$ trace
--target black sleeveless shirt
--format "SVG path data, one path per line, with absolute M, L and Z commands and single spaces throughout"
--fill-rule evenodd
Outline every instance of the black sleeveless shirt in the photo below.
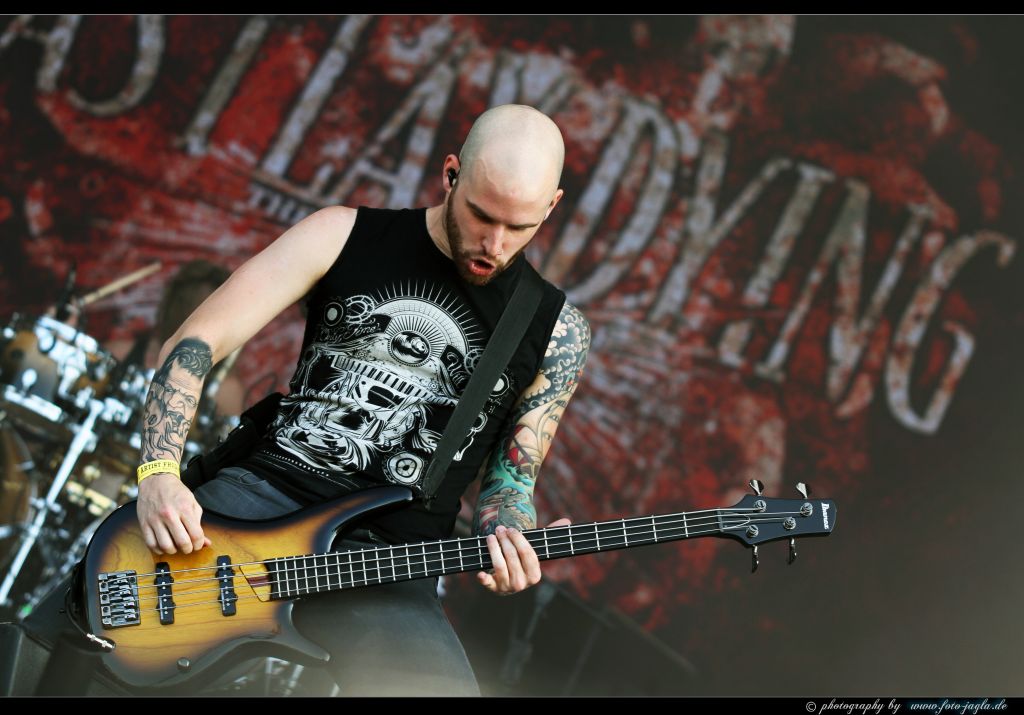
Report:
M 301 355 L 289 389 L 264 442 L 241 464 L 301 503 L 310 504 L 383 483 L 419 487 L 437 443 L 522 272 L 535 270 L 522 255 L 484 287 L 467 284 L 457 273 L 454 263 L 437 248 L 426 229 L 426 208 L 395 210 L 360 207 L 350 237 L 334 264 L 312 290 Z M 429 512 L 420 498 L 362 524 L 393 543 L 448 538 L 453 530 L 462 495 L 500 439 L 517 397 L 534 381 L 565 295 L 545 280 L 543 296 L 535 318 L 450 467 Z

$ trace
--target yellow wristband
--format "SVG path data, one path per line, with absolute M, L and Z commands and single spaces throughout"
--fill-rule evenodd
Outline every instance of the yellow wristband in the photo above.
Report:
M 170 473 L 180 478 L 180 469 L 179 464 L 171 460 L 162 459 L 148 462 L 142 465 L 137 468 L 137 476 L 139 484 L 146 478 L 158 473 Z

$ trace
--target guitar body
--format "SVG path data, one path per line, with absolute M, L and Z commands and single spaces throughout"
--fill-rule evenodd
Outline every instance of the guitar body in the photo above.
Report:
M 271 655 L 306 664 L 328 661 L 328 653 L 296 632 L 291 620 L 292 600 L 271 599 L 272 583 L 266 562 L 286 554 L 327 553 L 335 535 L 374 510 L 412 498 L 410 491 L 400 487 L 386 487 L 356 494 L 309 508 L 279 519 L 241 522 L 208 512 L 203 514 L 203 528 L 213 545 L 191 554 L 155 555 L 144 543 L 134 501 L 119 508 L 100 525 L 85 555 L 80 594 L 87 631 L 114 643 L 114 649 L 100 656 L 107 671 L 126 686 L 141 689 L 167 689 L 189 682 L 190 688 L 202 685 L 244 659 Z M 157 583 L 162 571 L 174 580 L 161 588 Z M 134 572 L 134 586 L 130 575 L 111 579 L 111 575 Z M 118 613 L 127 624 L 117 625 Z M 109 583 L 107 594 L 99 584 Z

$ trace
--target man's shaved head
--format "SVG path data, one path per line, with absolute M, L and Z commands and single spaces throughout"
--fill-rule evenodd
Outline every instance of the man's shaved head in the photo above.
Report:
M 446 155 L 443 167 L 446 195 L 444 205 L 428 210 L 428 230 L 438 247 L 453 261 L 460 276 L 469 284 L 484 285 L 511 265 L 537 232 L 563 195 L 559 183 L 564 160 L 564 146 L 561 134 L 554 122 L 543 113 L 529 106 L 509 104 L 492 108 L 478 117 L 467 136 L 459 156 Z
M 540 111 L 525 105 L 508 104 L 491 108 L 478 117 L 466 138 L 459 156 L 461 166 L 460 177 L 473 183 L 486 182 L 507 191 L 511 191 L 526 200 L 539 199 L 548 203 L 558 188 L 564 160 L 564 145 L 560 131 L 553 121 Z

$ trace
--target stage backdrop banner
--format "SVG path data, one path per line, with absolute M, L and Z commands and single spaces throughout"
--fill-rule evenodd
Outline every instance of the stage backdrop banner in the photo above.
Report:
M 762 546 L 760 570 L 750 575 L 750 552 L 731 540 L 704 539 L 552 562 L 545 572 L 597 607 L 615 607 L 692 662 L 701 676 L 687 693 L 868 693 L 1019 694 L 1024 570 L 1020 568 L 1022 349 L 1022 100 L 1016 75 L 1024 59 L 1022 18 L 893 17 L 43 16 L 0 17 L 0 314 L 39 314 L 55 300 L 73 263 L 81 290 L 99 287 L 159 259 L 162 271 L 88 308 L 87 331 L 101 341 L 129 337 L 151 325 L 163 284 L 183 262 L 203 257 L 234 269 L 303 217 L 328 205 L 430 206 L 443 198 L 441 166 L 483 109 L 508 102 L 530 104 L 553 116 L 566 138 L 565 196 L 526 253 L 590 319 L 594 343 L 584 377 L 537 485 L 540 520 L 569 516 L 578 522 L 731 505 L 759 478 L 770 496 L 795 497 L 798 480 L 839 505 L 833 536 L 799 542 L 797 563 L 787 567 L 784 543 Z M 287 389 L 303 333 L 298 307 L 284 312 L 246 346 L 237 368 L 252 402 L 273 389 Z M 452 604 L 490 596 L 465 577 L 450 584 Z

